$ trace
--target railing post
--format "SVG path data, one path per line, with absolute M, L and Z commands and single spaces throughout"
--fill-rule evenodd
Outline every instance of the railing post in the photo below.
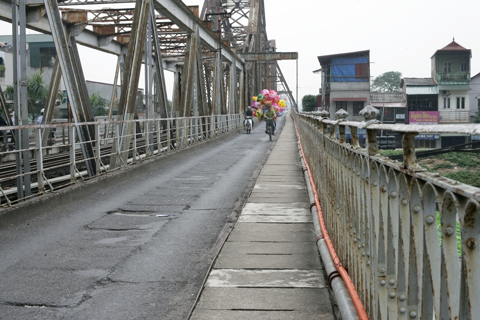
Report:
M 96 139 L 95 146 L 95 156 L 96 170 L 96 174 L 97 176 L 100 175 L 100 164 L 101 160 L 100 143 L 101 142 L 100 137 L 100 130 L 99 123 L 95 123 L 94 127 L 95 133 L 95 141 Z
M 379 110 L 368 104 L 365 108 L 360 111 L 360 115 L 364 117 L 365 120 L 361 128 L 367 128 L 367 143 L 366 147 L 370 156 L 374 156 L 377 154 L 378 150 L 377 138 L 376 135 L 377 133 L 375 129 L 368 129 L 367 127 L 371 124 L 378 123 L 377 117 L 380 113 Z
M 76 166 L 75 161 L 76 161 L 75 156 L 75 129 L 74 125 L 68 127 L 68 134 L 70 149 L 70 172 L 71 182 L 73 182 L 76 180 L 75 177 Z
M 38 189 L 38 193 L 43 193 L 44 191 L 43 168 L 43 159 L 42 138 L 42 134 L 41 136 L 42 129 L 40 128 L 35 128 L 35 135 L 36 151 L 36 155 L 37 177 Z
M 406 169 L 414 171 L 420 171 L 425 170 L 418 164 L 415 151 L 415 136 L 419 135 L 417 133 L 405 133 L 403 136 L 402 147 L 403 145 L 403 156 L 404 160 L 403 165 L 405 170 Z
M 338 121 L 337 124 L 339 128 L 339 142 L 342 144 L 346 143 L 346 137 L 345 130 L 345 126 L 343 126 L 339 125 L 340 122 L 345 121 L 349 114 L 348 112 L 342 109 L 339 109 L 335 114 L 337 118 Z
M 322 116 L 322 120 L 324 120 L 328 119 L 329 115 L 329 112 L 325 110 L 323 110 L 320 113 L 321 118 Z M 327 124 L 323 122 L 322 123 L 322 131 L 323 135 L 327 135 Z

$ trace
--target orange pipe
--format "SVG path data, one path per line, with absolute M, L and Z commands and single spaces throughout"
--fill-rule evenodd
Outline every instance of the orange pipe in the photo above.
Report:
M 358 295 L 355 287 L 352 281 L 347 272 L 341 263 L 330 239 L 325 225 L 317 191 L 313 180 L 311 172 L 303 151 L 303 147 L 301 143 L 301 138 L 299 134 L 295 118 L 292 116 L 294 120 L 295 128 L 300 144 L 299 143 L 300 147 L 303 158 L 309 174 L 309 178 L 312 188 L 317 209 L 318 217 L 322 233 L 331 257 L 338 271 L 346 286 L 354 305 L 360 320 L 369 320 L 365 310 L 362 302 Z

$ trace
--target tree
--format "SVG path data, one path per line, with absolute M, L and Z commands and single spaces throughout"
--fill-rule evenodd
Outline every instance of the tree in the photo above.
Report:
M 371 90 L 375 92 L 400 92 L 401 90 L 400 85 L 402 76 L 401 72 L 394 71 L 390 71 L 382 74 L 374 79 L 371 86 Z
M 93 111 L 94 116 L 104 116 L 108 115 L 108 108 L 104 107 L 106 106 L 106 100 L 103 98 L 97 93 L 92 93 L 89 98 L 90 99 L 90 103 Z
M 302 111 L 308 112 L 309 111 L 316 111 L 317 109 L 317 99 L 315 95 L 304 95 L 302 99 Z
M 476 114 L 473 121 L 475 123 L 480 123 L 480 109 L 479 109 Z
M 48 85 L 43 81 L 42 76 L 43 72 L 38 72 L 30 76 L 27 80 L 27 111 L 33 121 L 38 113 L 39 114 L 41 109 L 44 108 L 45 104 L 48 94 Z M 14 90 L 13 86 L 7 86 L 5 93 L 5 98 L 9 100 L 14 100 Z

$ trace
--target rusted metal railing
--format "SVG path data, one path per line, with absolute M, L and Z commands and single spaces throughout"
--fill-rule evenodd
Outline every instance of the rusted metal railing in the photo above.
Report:
M 325 224 L 340 261 L 351 277 L 370 319 L 480 319 L 480 281 L 475 269 L 480 268 L 480 189 L 427 172 L 418 165 L 415 154 L 414 136 L 423 133 L 466 133 L 474 135 L 480 134 L 480 124 L 418 126 L 381 124 L 375 119 L 379 111 L 368 105 L 360 112 L 365 118 L 364 122 L 345 121 L 348 114 L 342 109 L 336 113 L 338 120 L 328 120 L 328 112 L 295 114 L 306 159 L 310 167 L 319 196 Z M 378 155 L 377 134 L 380 130 L 396 131 L 403 134 L 403 163 Z M 357 129 L 366 129 L 366 149 L 360 148 Z M 351 143 L 347 143 L 345 127 L 350 127 Z
M 8 143 L 6 139 L 2 139 L 3 143 L 1 147 L 0 158 L 3 162 L 0 168 L 0 196 L 1 206 L 10 206 L 19 201 L 57 190 L 62 187 L 99 176 L 111 171 L 115 171 L 150 158 L 202 142 L 243 127 L 243 116 L 239 114 L 220 115 L 196 117 L 143 119 L 126 121 L 101 121 L 86 123 L 62 123 L 39 125 L 29 125 L 2 127 L 3 132 L 10 130 L 14 133 L 22 129 L 27 129 L 31 132 L 29 147 L 24 150 L 16 150 L 12 142 Z M 32 178 L 29 186 L 32 192 L 18 197 L 17 176 L 28 176 Z M 29 152 L 32 161 L 29 170 L 15 168 L 15 158 L 22 155 Z M 93 127 L 92 134 L 89 140 L 79 141 L 77 133 L 81 126 Z M 81 144 L 92 144 L 94 151 L 94 157 L 86 160 L 82 155 Z M 93 161 L 95 169 L 95 176 L 89 175 L 86 169 L 86 161 Z M 119 142 L 123 139 L 127 139 L 127 149 L 119 149 Z M 121 130 L 122 126 L 126 128 L 130 122 L 135 129 L 131 132 Z M 49 134 L 49 139 L 43 139 L 43 134 Z M 25 184 L 19 187 L 25 188 Z M 114 158 L 115 164 L 111 163 Z

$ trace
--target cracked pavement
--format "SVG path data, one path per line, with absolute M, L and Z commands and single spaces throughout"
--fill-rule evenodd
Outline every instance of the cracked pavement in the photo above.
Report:
M 67 205 L 52 208 L 47 212 L 40 212 L 33 218 L 0 230 L 0 319 L 187 319 L 218 249 L 252 188 L 257 174 L 272 144 L 262 130 L 263 125 L 258 125 L 249 136 L 243 131 L 160 158 L 156 169 L 104 190 L 79 199 Z

